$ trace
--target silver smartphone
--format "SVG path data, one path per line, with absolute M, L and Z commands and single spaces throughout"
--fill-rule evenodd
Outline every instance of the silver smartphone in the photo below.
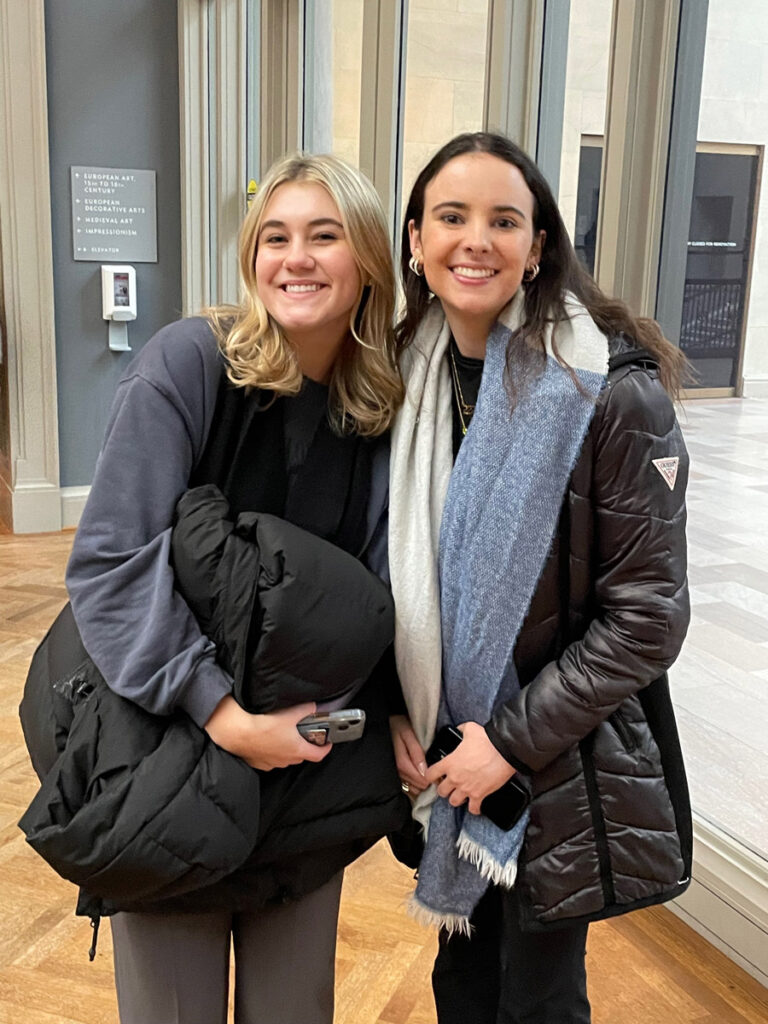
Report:
M 365 724 L 365 712 L 360 709 L 343 709 L 333 711 L 317 712 L 304 718 L 298 722 L 297 727 L 300 733 L 307 741 L 320 746 L 330 743 L 344 742 L 358 739 L 362 736 Z

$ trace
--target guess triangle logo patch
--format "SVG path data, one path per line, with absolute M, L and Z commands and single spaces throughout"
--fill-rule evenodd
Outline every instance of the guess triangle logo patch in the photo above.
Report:
M 667 484 L 670 490 L 674 489 L 676 481 L 679 462 L 679 457 L 668 457 L 652 460 L 653 464 L 662 476 Z

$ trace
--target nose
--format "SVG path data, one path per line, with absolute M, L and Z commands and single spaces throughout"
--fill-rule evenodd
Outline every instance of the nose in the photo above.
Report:
M 306 270 L 313 267 L 315 262 L 303 239 L 295 239 L 291 243 L 284 256 L 284 267 L 290 271 Z
M 467 222 L 463 240 L 464 247 L 470 252 L 476 253 L 489 251 L 491 247 L 490 237 L 487 224 L 483 218 L 475 218 Z

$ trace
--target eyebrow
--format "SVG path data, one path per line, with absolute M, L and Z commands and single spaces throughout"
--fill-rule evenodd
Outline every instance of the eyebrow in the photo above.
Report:
M 432 208 L 432 212 L 437 212 L 444 208 L 449 208 L 462 210 L 466 210 L 469 208 L 468 204 L 457 201 L 446 201 L 436 205 Z M 502 213 L 513 212 L 523 219 L 528 219 L 523 211 L 512 205 L 498 205 L 493 207 L 494 213 Z
M 327 218 L 318 218 L 309 222 L 308 227 L 317 227 L 323 225 L 332 225 L 344 231 L 342 223 L 333 218 L 325 217 Z M 277 220 L 270 220 L 264 222 L 261 226 L 260 232 L 268 228 L 272 229 L 285 227 L 285 222 Z

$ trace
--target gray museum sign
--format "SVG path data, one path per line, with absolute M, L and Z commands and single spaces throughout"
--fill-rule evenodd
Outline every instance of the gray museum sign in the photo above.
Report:
M 156 201 L 156 176 L 155 171 L 93 167 L 73 166 L 71 170 L 73 249 L 75 260 L 128 263 L 135 262 L 157 262 Z

